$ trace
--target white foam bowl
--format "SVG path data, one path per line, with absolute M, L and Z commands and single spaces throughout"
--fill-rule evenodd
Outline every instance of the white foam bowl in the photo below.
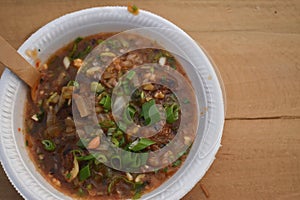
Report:
M 154 27 L 172 30 L 178 34 L 173 35 L 172 31 L 168 31 L 159 36 L 153 35 L 154 39 L 160 40 L 162 45 L 178 44 L 176 50 L 184 52 L 194 67 L 185 68 L 192 82 L 198 102 L 199 112 L 205 112 L 200 117 L 198 132 L 191 150 L 183 166 L 179 169 L 177 173 L 155 190 L 150 193 L 143 195 L 142 199 L 179 199 L 192 189 L 195 184 L 201 179 L 212 163 L 219 148 L 221 139 L 224 121 L 224 101 L 219 80 L 210 61 L 195 41 L 179 28 L 165 19 L 149 12 L 145 11 L 140 11 L 139 15 L 135 16 L 129 13 L 125 7 L 99 7 L 78 11 L 61 17 L 51 22 L 40 29 L 24 42 L 18 51 L 24 58 L 31 62 L 30 58 L 26 57 L 25 51 L 28 49 L 42 49 L 39 57 L 42 62 L 47 60 L 52 53 L 69 43 L 75 38 L 79 36 L 86 36 L 102 32 L 107 32 L 122 31 L 134 28 L 149 27 Z M 25 146 L 24 135 L 17 130 L 19 128 L 23 129 L 24 106 L 28 87 L 9 70 L 5 70 L 0 83 L 0 159 L 4 169 L 9 179 L 18 192 L 26 199 L 35 200 L 72 199 L 54 188 L 38 173 L 29 157 Z

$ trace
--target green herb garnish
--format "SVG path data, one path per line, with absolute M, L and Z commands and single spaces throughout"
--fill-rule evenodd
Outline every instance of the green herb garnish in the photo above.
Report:
M 56 145 L 50 140 L 44 140 L 41 142 L 44 146 L 44 149 L 48 151 L 54 151 L 56 149 Z
M 176 121 L 177 119 L 178 121 L 179 115 L 179 108 L 177 104 L 175 103 L 173 103 L 173 104 L 167 107 L 166 106 L 165 112 L 166 110 L 166 119 L 167 123 L 172 123 Z
M 134 143 L 133 141 L 129 147 L 129 149 L 136 152 L 137 151 L 143 150 L 143 149 L 147 148 L 147 147 L 152 145 L 156 143 L 156 142 L 153 141 L 149 139 L 145 138 L 141 138 L 137 140 L 134 141 Z
M 149 101 L 144 103 L 142 106 L 142 115 L 145 120 L 145 125 L 152 125 L 158 122 L 161 118 L 160 119 L 160 114 L 158 110 L 158 109 L 155 104 L 155 99 L 154 101 L 153 99 Z
M 88 165 L 87 165 L 80 170 L 79 173 L 79 179 L 80 181 L 84 181 L 85 180 L 91 176 L 89 163 Z

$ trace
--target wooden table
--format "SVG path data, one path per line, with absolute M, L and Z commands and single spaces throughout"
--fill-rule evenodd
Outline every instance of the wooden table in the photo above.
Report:
M 227 97 L 227 111 L 222 146 L 217 155 L 215 161 L 203 179 L 182 199 L 187 200 L 206 199 L 200 185 L 204 186 L 209 193 L 209 199 L 300 199 L 300 0 L 275 1 L 267 0 L 248 0 L 238 1 L 230 0 L 226 1 L 220 0 L 208 1 L 185 0 L 143 1 L 134 1 L 139 8 L 151 11 L 166 18 L 181 27 L 206 49 L 218 67 L 225 85 Z M 53 0 L 42 1 L 34 0 L 0 0 L 0 34 L 16 48 L 20 46 L 33 32 L 48 22 L 68 12 L 95 6 L 114 5 L 127 5 L 128 1 L 75 0 L 71 1 Z M 3 171 L 0 169 L 0 199 L 22 199 L 8 181 Z

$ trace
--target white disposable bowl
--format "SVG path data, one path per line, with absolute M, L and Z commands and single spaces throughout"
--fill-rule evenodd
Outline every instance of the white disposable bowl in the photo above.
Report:
M 41 49 L 40 60 L 45 61 L 55 51 L 79 36 L 85 36 L 95 34 L 101 32 L 107 32 L 122 31 L 134 28 L 147 27 L 167 28 L 177 33 L 176 35 L 169 31 L 160 36 L 153 35 L 154 39 L 161 40 L 162 44 L 168 46 L 172 42 L 178 45 L 179 51 L 183 51 L 194 66 L 195 67 L 185 69 L 191 79 L 198 101 L 201 114 L 198 132 L 192 148 L 186 161 L 177 173 L 157 189 L 143 196 L 142 199 L 179 199 L 185 195 L 203 176 L 213 161 L 216 153 L 220 146 L 221 139 L 224 121 L 224 101 L 219 81 L 212 65 L 207 57 L 194 40 L 179 28 L 170 22 L 156 15 L 146 11 L 140 11 L 139 15 L 135 16 L 129 13 L 125 7 L 101 7 L 83 10 L 66 15 L 51 22 L 40 29 L 27 40 L 23 44 L 17 51 L 30 62 L 32 62 L 25 54 L 26 49 Z M 19 128 L 23 129 L 24 104 L 26 97 L 27 87 L 12 73 L 8 70 L 5 70 L 0 83 L 0 158 L 4 169 L 9 179 L 19 193 L 26 199 L 34 200 L 67 199 L 71 199 L 52 187 L 36 170 L 26 151 L 24 139 L 24 135 L 17 130 Z

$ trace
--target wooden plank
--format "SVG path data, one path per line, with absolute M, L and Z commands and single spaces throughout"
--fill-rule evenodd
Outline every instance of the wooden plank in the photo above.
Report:
M 222 146 L 218 153 L 212 166 L 201 182 L 207 189 L 210 195 L 208 200 L 229 199 L 246 199 L 285 199 L 287 200 L 300 199 L 300 136 L 299 132 L 300 128 L 300 119 L 274 119 L 270 120 L 227 120 L 226 123 L 222 140 Z M 194 188 L 183 200 L 191 200 L 206 199 L 200 187 L 200 182 Z
M 180 27 L 189 32 L 198 31 L 204 32 L 215 31 L 241 30 L 250 31 L 260 31 L 292 33 L 300 33 L 300 17 L 299 13 L 300 7 L 300 1 L 296 0 L 279 1 L 267 0 L 246 1 L 226 0 L 228 1 L 218 0 L 211 1 L 209 0 L 202 1 L 188 0 L 168 0 L 162 1 L 158 0 L 148 1 L 139 1 L 135 0 L 135 4 L 143 9 L 151 11 L 168 19 L 176 24 Z M 0 4 L 0 16 L 1 32 L 2 36 L 10 42 L 14 47 L 18 47 L 29 35 L 48 22 L 66 13 L 82 9 L 96 6 L 115 5 L 127 5 L 127 1 L 118 0 L 112 1 L 105 0 L 105 1 L 94 0 L 81 2 L 81 0 L 65 1 L 56 0 L 48 1 L 40 1 L 36 0 L 30 1 L 22 0 L 16 1 L 6 0 L 2 0 Z
M 192 37 L 200 44 L 204 47 L 216 64 L 219 69 L 224 82 L 227 95 L 227 118 L 254 118 L 277 117 L 285 117 L 287 116 L 300 117 L 300 61 L 299 57 L 300 53 L 300 34 L 266 33 L 262 32 L 240 31 L 225 31 L 227 32 L 191 33 Z

